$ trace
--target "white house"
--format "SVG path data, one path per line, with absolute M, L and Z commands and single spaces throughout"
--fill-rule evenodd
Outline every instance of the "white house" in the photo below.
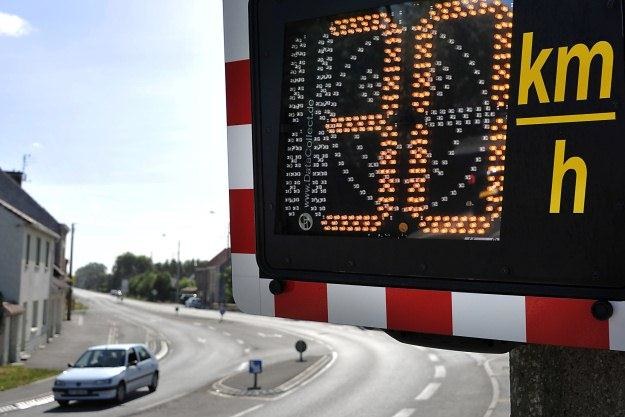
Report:
M 60 332 L 65 302 L 65 293 L 67 286 L 65 274 L 64 242 L 68 229 L 57 221 L 21 188 L 21 176 L 17 173 L 5 173 L 0 170 L 0 291 L 5 302 L 21 308 L 11 310 L 22 312 L 10 317 L 11 324 L 5 319 L 0 330 L 3 342 L 0 346 L 0 363 L 14 362 L 47 342 L 49 338 Z

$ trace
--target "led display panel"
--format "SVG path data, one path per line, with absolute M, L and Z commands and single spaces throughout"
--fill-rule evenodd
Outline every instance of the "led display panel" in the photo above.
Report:
M 506 139 L 510 88 L 513 8 L 511 2 L 497 0 L 445 2 L 409 2 L 325 17 L 286 23 L 283 63 L 278 167 L 276 233 L 290 235 L 333 235 L 427 239 L 499 240 L 505 175 Z

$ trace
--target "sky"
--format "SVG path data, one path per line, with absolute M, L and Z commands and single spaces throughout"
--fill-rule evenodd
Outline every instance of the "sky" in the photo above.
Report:
M 52 2 L 37 0 L 0 0 L 0 169 L 21 169 L 23 156 L 28 155 L 24 188 L 61 223 L 76 224 L 74 268 L 97 261 L 111 267 L 117 255 L 128 251 L 153 257 L 155 262 L 173 258 L 181 241 L 181 258 L 209 259 L 227 246 L 228 237 L 228 201 L 222 12 L 220 0 L 61 0 Z

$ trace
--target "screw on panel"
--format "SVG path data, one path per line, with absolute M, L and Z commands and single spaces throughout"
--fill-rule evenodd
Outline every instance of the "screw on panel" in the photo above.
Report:
M 509 275 L 510 273 L 511 272 L 509 267 L 505 266 L 504 265 L 501 269 L 501 273 L 505 275 Z
M 347 265 L 351 268 L 353 268 L 355 266 L 355 262 L 352 260 L 348 260 Z
M 427 265 L 424 263 L 420 263 L 418 266 L 419 271 L 421 272 L 425 272 L 427 269 Z
M 605 321 L 610 319 L 614 313 L 614 309 L 612 305 L 609 301 L 603 301 L 602 300 L 594 302 L 591 308 L 591 312 L 594 318 L 600 321 Z
M 278 295 L 283 293 L 285 289 L 285 285 L 283 281 L 274 279 L 270 282 L 269 287 L 270 292 L 274 295 Z

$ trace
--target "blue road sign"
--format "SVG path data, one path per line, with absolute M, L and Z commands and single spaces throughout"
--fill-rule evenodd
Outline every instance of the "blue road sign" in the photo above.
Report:
M 262 360 L 250 360 L 249 363 L 249 373 L 254 374 L 258 374 L 262 373 Z

